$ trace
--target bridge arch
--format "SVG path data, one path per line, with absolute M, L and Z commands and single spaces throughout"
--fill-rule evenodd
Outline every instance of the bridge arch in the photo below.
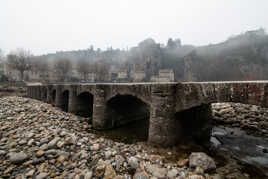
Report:
M 70 94 L 69 90 L 64 90 L 62 93 L 62 100 L 61 109 L 66 112 L 68 112 L 69 100 L 69 92 Z
M 115 99 L 117 97 L 128 96 L 132 96 L 132 97 L 141 101 L 147 105 L 150 106 L 151 102 L 149 94 L 147 97 L 146 95 L 144 96 L 136 93 L 130 92 L 119 92 L 117 93 L 116 93 L 109 95 L 106 96 L 106 100 L 107 102 L 113 100 L 111 99 Z
M 94 95 L 91 93 L 87 91 L 83 91 L 85 92 L 79 92 L 81 93 L 77 94 L 76 101 L 77 103 L 76 114 L 81 116 L 84 117 L 89 118 L 89 122 L 93 121 L 92 120 L 93 111 Z
M 142 120 L 146 120 L 145 124 L 144 129 L 145 134 L 148 135 L 149 120 L 150 114 L 150 105 L 149 105 L 141 99 L 137 97 L 130 94 L 118 94 L 110 98 L 106 103 L 106 104 L 109 110 L 109 114 L 111 117 L 112 121 L 109 121 L 112 123 L 111 126 L 114 127 L 120 126 L 126 124 L 136 121 Z
M 47 91 L 48 91 L 47 87 L 43 86 L 41 88 L 41 97 L 40 97 L 42 101 L 46 102 L 47 100 Z
M 56 89 L 53 89 L 52 92 L 51 101 L 52 99 L 52 104 L 55 104 L 56 100 Z
M 197 106 L 181 111 L 175 113 L 175 119 L 178 123 L 176 124 L 180 125 L 180 130 L 181 130 L 179 134 L 181 136 L 183 136 L 183 141 L 179 141 L 181 142 L 194 141 L 201 144 L 202 143 L 206 143 L 210 141 L 211 134 L 212 128 L 212 117 L 211 104 L 202 104 L 198 106 Z

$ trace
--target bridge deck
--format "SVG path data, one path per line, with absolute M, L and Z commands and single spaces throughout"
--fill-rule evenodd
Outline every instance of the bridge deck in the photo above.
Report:
M 196 82 L 148 82 L 130 83 L 50 83 L 46 84 L 36 83 L 27 83 L 27 86 L 34 86 L 51 85 L 123 85 L 153 85 L 164 84 L 162 85 L 169 84 L 230 84 L 234 83 L 237 84 L 248 83 L 252 84 L 257 83 L 259 84 L 260 83 L 268 84 L 268 80 L 264 80 L 262 81 L 214 81 Z

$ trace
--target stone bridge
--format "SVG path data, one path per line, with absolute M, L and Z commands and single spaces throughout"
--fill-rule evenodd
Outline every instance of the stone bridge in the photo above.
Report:
M 258 105 L 264 107 L 268 107 L 268 81 L 255 81 L 253 82 L 210 82 L 164 83 L 116 83 L 94 84 L 61 84 L 28 86 L 28 97 L 44 101 L 53 104 L 58 107 L 67 112 L 83 115 L 92 119 L 92 124 L 95 129 L 109 129 L 136 120 L 148 120 L 148 134 L 147 138 L 150 143 L 159 144 L 163 146 L 170 146 L 179 142 L 188 137 L 190 137 L 200 142 L 204 142 L 209 141 L 212 127 L 211 122 L 211 113 L 210 104 L 217 102 L 233 102 Z

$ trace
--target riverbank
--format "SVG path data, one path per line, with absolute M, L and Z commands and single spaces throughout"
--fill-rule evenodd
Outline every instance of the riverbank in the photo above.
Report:
M 126 144 L 99 137 L 94 134 L 88 132 L 90 127 L 84 119 L 61 111 L 49 105 L 35 100 L 18 97 L 5 97 L 0 99 L 0 134 L 1 138 L 0 143 L 0 176 L 3 178 L 23 178 L 27 177 L 34 178 L 78 178 L 82 177 L 87 178 L 116 178 L 147 178 L 151 177 L 166 178 L 186 177 L 190 178 L 197 177 L 201 178 L 208 177 L 214 174 L 206 173 L 210 170 L 215 168 L 213 161 L 209 156 L 201 156 L 207 164 L 206 171 L 200 168 L 188 167 L 188 158 L 181 158 L 182 160 L 171 163 L 166 162 L 163 156 L 153 154 L 146 145 L 130 144 Z M 167 154 L 172 156 L 172 153 Z
M 268 139 L 268 108 L 264 108 L 259 106 L 237 103 L 214 103 L 213 105 L 212 103 L 213 120 L 215 125 L 222 125 L 230 127 L 233 127 L 242 129 L 248 133 L 246 134 L 257 136 L 264 137 Z
M 158 178 L 198 179 L 243 178 L 261 178 L 247 170 L 245 166 L 241 165 L 232 159 L 228 160 L 221 155 L 209 151 L 209 150 L 195 144 L 174 146 L 174 148 L 164 149 L 153 147 L 144 142 L 138 142 L 129 144 L 107 138 L 108 137 L 93 133 L 91 128 L 86 119 L 62 111 L 48 104 L 35 100 L 19 97 L 0 97 L 0 178 L 35 178 L 39 179 L 46 178 L 107 178 L 105 179 L 114 178 L 120 179 L 127 178 L 141 179 Z

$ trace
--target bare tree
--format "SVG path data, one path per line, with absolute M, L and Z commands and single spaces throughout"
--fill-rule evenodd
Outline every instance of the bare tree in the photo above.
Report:
M 32 56 L 31 52 L 23 49 L 17 49 L 17 50 L 10 53 L 7 57 L 7 62 L 9 67 L 18 71 L 19 71 L 21 80 L 24 80 L 24 72 L 27 71 L 31 70 L 32 66 L 31 60 Z
M 79 60 L 77 64 L 77 70 L 78 72 L 83 78 L 85 81 L 87 78 L 88 74 L 92 72 L 92 66 L 91 66 L 89 61 L 83 60 Z
M 67 81 L 67 80 L 72 69 L 72 64 L 70 60 L 66 58 L 62 58 L 64 59 L 59 59 L 55 61 L 54 68 L 57 75 L 60 81 Z
M 32 71 L 36 73 L 40 74 L 41 79 L 42 81 L 46 81 L 48 80 L 49 66 L 48 61 L 46 59 L 38 58 L 34 58 L 32 62 L 33 62 Z
M 108 73 L 109 69 L 107 65 L 107 63 L 106 65 L 103 61 L 99 60 L 101 61 L 95 62 L 93 64 L 92 63 L 94 72 L 96 75 L 96 80 L 100 82 L 102 82 L 106 81 L 108 77 Z

